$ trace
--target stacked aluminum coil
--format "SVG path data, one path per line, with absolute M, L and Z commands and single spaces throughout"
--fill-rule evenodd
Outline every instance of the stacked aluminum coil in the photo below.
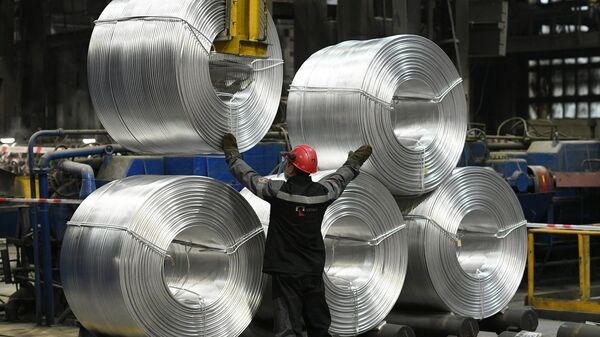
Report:
M 260 141 L 271 126 L 279 105 L 283 78 L 280 46 L 275 26 L 269 16 L 266 41 L 269 45 L 267 58 L 257 59 L 217 54 L 211 51 L 213 41 L 225 27 L 225 0 L 115 0 L 110 3 L 96 23 L 89 48 L 88 69 L 90 92 L 97 115 L 112 137 L 127 148 L 137 152 L 166 153 L 203 153 L 220 151 L 222 138 L 228 131 L 236 134 L 241 151 L 249 149 Z
M 248 326 L 260 302 L 265 281 L 261 270 L 265 239 L 259 220 L 248 203 L 232 188 L 213 179 L 201 177 L 180 177 L 138 176 L 111 183 L 99 189 L 84 201 L 74 215 L 65 234 L 61 258 L 61 274 L 65 295 L 74 314 L 88 330 L 114 336 L 190 337 L 205 336 L 238 336 Z
M 527 240 L 525 219 L 519 202 L 509 185 L 495 171 L 485 168 L 469 167 L 455 170 L 451 178 L 431 194 L 418 200 L 399 200 L 400 207 L 405 210 L 405 218 L 408 222 L 409 244 L 409 264 L 406 283 L 399 298 L 399 305 L 413 309 L 415 305 L 449 311 L 461 316 L 479 318 L 490 317 L 506 307 L 518 289 L 526 263 Z
M 319 154 L 319 169 L 335 169 L 345 161 L 347 152 L 369 143 L 374 149 L 372 157 L 363 168 L 376 177 L 395 194 L 406 195 L 419 195 L 433 190 L 448 178 L 458 161 L 463 148 L 467 127 L 467 109 L 465 96 L 459 75 L 447 55 L 433 42 L 420 36 L 402 35 L 366 41 L 348 41 L 324 49 L 312 55 L 302 66 L 294 78 L 288 101 L 288 123 L 291 142 L 295 145 L 306 143 L 314 147 Z
M 406 233 L 401 213 L 393 197 L 379 181 L 367 174 L 360 174 L 347 188 L 340 198 L 331 205 L 326 212 L 322 226 L 326 249 L 325 282 L 327 299 L 332 317 L 330 333 L 337 336 L 354 336 L 366 332 L 379 325 L 392 309 L 402 288 L 407 268 Z M 268 227 L 270 205 L 244 189 L 241 194 L 247 199 L 261 219 L 262 224 Z M 334 171 L 327 171 L 313 175 L 314 182 L 325 179 Z M 281 176 L 269 178 L 282 180 Z

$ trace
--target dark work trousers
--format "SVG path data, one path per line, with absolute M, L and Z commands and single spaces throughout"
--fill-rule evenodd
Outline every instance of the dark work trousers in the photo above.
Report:
M 272 291 L 274 311 L 274 329 L 275 337 L 303 337 L 303 331 L 302 318 L 304 318 L 308 337 L 330 337 L 328 330 L 331 323 L 331 318 L 328 305 L 325 298 L 324 284 L 322 276 L 296 276 L 277 274 L 279 275 L 272 275 Z

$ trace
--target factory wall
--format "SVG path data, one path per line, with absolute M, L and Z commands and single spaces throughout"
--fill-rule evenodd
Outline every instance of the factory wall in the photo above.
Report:
M 14 114 L 16 110 L 15 98 L 15 93 L 14 54 L 13 44 L 14 36 L 14 4 L 12 0 L 0 1 L 0 131 L 4 132 L 7 128 L 10 122 L 9 118 L 11 114 Z

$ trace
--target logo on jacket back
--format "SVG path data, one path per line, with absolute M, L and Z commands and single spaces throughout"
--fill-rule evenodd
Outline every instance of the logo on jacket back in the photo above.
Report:
M 306 216 L 305 215 L 305 211 L 306 211 L 304 206 L 300 206 L 296 207 L 296 210 L 297 216 L 302 217 Z

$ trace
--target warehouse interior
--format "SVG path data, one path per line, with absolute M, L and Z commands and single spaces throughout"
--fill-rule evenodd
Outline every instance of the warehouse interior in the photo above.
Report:
M 327 210 L 321 229 L 327 256 L 323 278 L 332 319 L 331 336 L 478 337 L 600 337 L 600 73 L 600 0 L 0 0 L 0 336 L 129 337 L 137 336 L 271 337 L 273 324 L 269 279 L 261 271 L 270 208 L 233 176 L 223 154 L 222 137 L 234 133 L 244 160 L 260 175 L 281 181 L 288 152 L 302 143 L 316 148 L 320 172 L 313 174 L 313 181 L 327 180 L 359 145 L 372 144 L 374 152 L 360 174 Z

